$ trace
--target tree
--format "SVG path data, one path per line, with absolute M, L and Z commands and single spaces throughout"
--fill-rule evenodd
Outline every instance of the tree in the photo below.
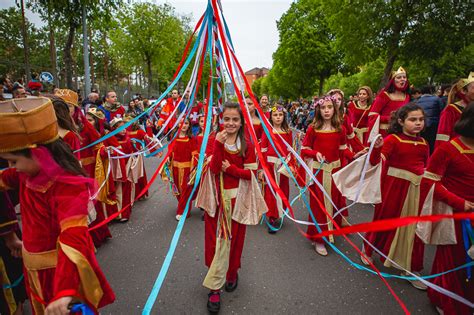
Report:
M 144 62 L 147 76 L 147 83 L 149 96 L 155 79 L 156 72 L 158 72 L 157 78 L 159 88 L 160 84 L 158 80 L 161 76 L 161 82 L 166 82 L 167 77 L 165 74 L 173 71 L 177 65 L 176 58 L 184 46 L 185 40 L 185 36 L 186 24 L 185 20 L 176 15 L 174 8 L 167 4 L 161 5 L 157 5 L 149 3 L 135 3 L 130 7 L 126 8 L 119 13 L 117 17 L 117 28 L 110 31 L 111 47 L 111 51 L 122 67 L 126 68 L 132 65 L 139 65 Z
M 287 97 L 298 97 L 311 95 L 317 87 L 321 94 L 325 79 L 337 70 L 340 57 L 334 48 L 333 41 L 334 37 L 328 27 L 326 14 L 322 9 L 321 0 L 300 0 L 292 4 L 290 8 L 277 23 L 280 36 L 280 44 L 273 56 L 274 63 L 268 83 L 279 96 Z
M 396 61 L 400 59 L 417 61 L 422 60 L 436 60 L 450 50 L 461 49 L 472 42 L 473 30 L 473 8 L 469 1 L 447 0 L 401 0 L 391 1 L 381 0 L 367 1 L 357 0 L 353 1 L 335 0 L 323 2 L 323 6 L 329 17 L 329 24 L 336 37 L 337 47 L 345 52 L 345 61 L 354 66 L 359 66 L 383 56 L 385 60 L 384 74 L 380 86 L 384 85 L 389 80 L 392 69 Z

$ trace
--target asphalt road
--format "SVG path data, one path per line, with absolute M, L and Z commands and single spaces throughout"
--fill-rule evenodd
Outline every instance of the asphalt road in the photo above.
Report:
M 314 250 L 310 242 L 303 237 L 294 223 L 285 221 L 283 229 L 275 235 L 268 234 L 264 226 L 248 226 L 237 290 L 232 293 L 223 292 L 221 296 L 221 314 L 403 314 L 402 310 L 381 280 L 376 276 L 352 267 L 331 249 L 327 257 L 320 257 Z M 159 177 L 150 190 L 150 199 L 139 202 L 134 206 L 131 219 L 128 223 L 113 223 L 110 227 L 114 237 L 98 249 L 98 260 L 116 294 L 116 302 L 102 309 L 101 314 L 140 314 L 162 265 L 176 227 L 175 212 L 177 201 Z M 186 222 L 167 276 L 153 309 L 153 314 L 207 314 L 206 304 L 208 291 L 201 285 L 207 270 L 204 264 L 204 226 L 199 209 L 194 208 Z M 388 282 L 413 314 L 437 314 L 430 304 L 425 292 L 415 289 L 406 281 L 391 278 Z M 350 209 L 350 222 L 366 222 L 372 218 L 373 207 L 358 205 Z M 354 249 L 343 238 L 335 238 L 338 248 L 356 262 L 360 261 Z M 428 247 L 425 252 L 425 275 L 430 271 L 434 249 Z M 158 159 L 147 159 L 147 166 L 149 178 L 158 164 Z M 301 203 L 296 205 L 297 216 L 303 220 L 307 215 Z M 397 270 L 384 268 L 377 258 L 377 266 L 381 270 L 396 274 Z M 350 239 L 360 246 L 362 240 L 353 234 Z

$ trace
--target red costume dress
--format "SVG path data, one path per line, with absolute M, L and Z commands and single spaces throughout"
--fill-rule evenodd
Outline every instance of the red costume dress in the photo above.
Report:
M 357 153 L 365 148 L 361 141 L 357 138 L 355 133 L 351 122 L 349 116 L 345 114 L 343 118 L 343 125 L 346 132 L 347 143 L 348 149 L 354 153 Z M 342 160 L 342 166 L 344 166 L 348 164 L 350 159 L 352 159 L 351 155 L 348 159 L 347 157 Z
M 420 137 L 413 137 L 400 133 L 387 136 L 382 148 L 374 149 L 370 158 L 370 163 L 375 166 L 383 159 L 383 167 L 381 181 L 382 202 L 375 206 L 373 221 L 387 219 L 419 215 L 419 199 L 420 193 L 419 186 L 429 155 L 429 147 L 426 141 Z M 411 225 L 394 230 L 372 233 L 368 232 L 365 238 L 379 250 L 402 267 L 411 271 L 420 271 L 423 267 L 423 257 L 424 247 L 422 242 L 415 234 L 416 225 Z M 374 249 L 365 243 L 365 251 L 369 257 Z M 382 257 L 385 266 L 389 267 L 393 264 Z
M 86 171 L 92 179 L 95 175 L 95 165 L 97 153 L 102 145 L 102 142 L 92 147 L 86 148 L 80 151 L 80 161 L 82 166 Z M 85 119 L 81 120 L 82 128 L 80 132 L 81 142 L 81 147 L 85 147 L 90 144 L 98 140 L 100 136 L 96 129 Z
M 264 136 L 261 143 L 261 149 L 264 157 L 270 167 L 271 174 L 288 199 L 289 196 L 289 178 L 277 172 L 279 168 L 284 166 L 279 158 L 277 153 L 274 148 L 270 143 L 268 137 Z M 280 196 L 275 199 L 269 186 L 265 185 L 264 197 L 268 208 L 266 215 L 269 219 L 270 222 L 280 218 L 284 209 Z M 282 140 L 274 131 L 276 141 L 280 144 L 280 148 L 284 151 L 280 154 L 284 160 L 288 156 L 289 152 L 286 146 L 283 142 L 284 141 L 291 146 L 293 142 L 293 136 L 291 130 L 290 131 L 278 133 L 284 139 Z
M 435 148 L 457 136 L 454 130 L 455 123 L 459 120 L 461 115 L 464 108 L 462 104 L 458 103 L 456 104 L 450 104 L 443 110 L 441 114 L 436 137 Z
M 369 124 L 368 115 L 370 111 L 371 107 L 370 105 L 364 108 L 360 107 L 358 103 L 351 101 L 348 106 L 347 112 L 348 111 L 347 115 L 349 116 L 349 120 L 353 126 L 356 137 L 360 140 L 363 145 L 368 146 L 367 142 L 369 133 Z
M 431 157 L 421 184 L 422 200 L 434 184 L 434 192 L 433 199 L 440 201 L 452 207 L 454 212 L 464 212 L 464 206 L 465 200 L 474 202 L 474 151 L 461 142 L 459 138 L 455 138 L 451 141 L 441 144 L 435 151 Z M 442 273 L 460 266 L 466 263 L 466 252 L 463 239 L 461 221 L 455 220 L 454 225 L 454 238 L 457 243 L 450 245 L 438 245 L 433 263 L 432 274 Z M 431 282 L 447 290 L 463 297 L 470 301 L 474 301 L 474 280 L 467 281 L 467 273 L 466 268 L 434 278 Z M 433 304 L 443 310 L 446 315 L 456 314 L 463 315 L 473 314 L 473 309 L 440 293 L 428 288 L 428 296 Z
M 135 189 L 137 196 L 145 188 L 148 182 L 147 178 L 146 171 L 143 159 L 142 160 L 143 176 L 138 179 L 138 183 L 135 185 Z M 145 138 L 148 136 L 146 132 L 141 129 L 140 129 L 133 131 L 129 131 L 128 134 L 129 138 L 134 138 L 139 140 L 148 145 L 149 141 Z M 136 151 L 143 149 L 141 144 L 137 143 L 135 143 L 135 145 L 137 149 Z M 148 197 L 148 190 L 146 190 L 145 195 L 144 193 L 143 197 Z
M 130 167 L 129 163 L 130 158 L 128 157 L 126 158 L 121 158 L 123 161 L 121 165 L 122 167 L 125 165 L 124 169 L 122 169 L 122 178 L 117 180 L 115 184 L 116 186 L 117 207 L 119 211 L 125 207 L 130 205 L 127 209 L 118 216 L 118 219 L 123 219 L 127 220 L 130 219 L 135 193 L 135 187 L 132 183 L 128 178 Z M 120 146 L 121 151 L 126 154 L 130 154 L 134 152 L 131 142 L 127 134 L 124 135 L 119 133 L 115 136 L 117 139 Z
M 97 309 L 113 302 L 115 297 L 96 260 L 92 241 L 87 230 L 87 222 L 89 195 L 89 190 L 82 177 L 65 174 L 66 180 L 51 179 L 48 175 L 43 177 L 42 171 L 33 178 L 17 172 L 13 169 L 8 169 L 0 173 L 0 185 L 5 189 L 19 190 L 22 213 L 23 241 L 23 258 L 25 270 L 25 280 L 34 314 L 43 314 L 47 304 L 62 297 L 70 296 L 76 297 L 85 302 L 97 312 Z M 76 179 L 83 184 L 73 183 Z
M 241 156 L 238 151 L 233 151 L 229 149 L 222 143 L 216 140 L 214 143 L 213 154 L 210 164 L 210 171 L 215 175 L 216 187 L 219 196 L 224 195 L 231 199 L 230 205 L 233 211 L 235 204 L 237 189 L 239 186 L 240 179 L 251 180 L 252 175 L 252 171 L 257 169 L 255 149 L 251 143 L 247 142 L 247 147 L 244 156 Z M 245 240 L 246 226 L 237 222 L 232 219 L 230 231 L 231 235 L 229 263 L 226 276 L 227 281 L 232 282 L 236 281 L 238 270 L 241 265 L 241 257 Z M 222 199 L 219 197 L 219 205 L 213 218 L 206 211 L 205 216 L 205 263 L 207 267 L 211 267 L 216 251 L 216 234 L 219 215 L 223 210 Z M 230 165 L 223 173 L 222 169 L 222 162 L 225 160 L 229 161 Z M 221 184 L 224 190 L 221 193 Z
M 256 137 L 257 135 L 257 140 L 260 142 L 262 138 L 263 133 L 264 134 L 262 125 L 260 124 L 262 123 L 256 123 L 258 124 L 253 123 L 253 127 L 255 131 Z M 253 142 L 252 137 L 251 137 L 249 128 L 245 128 L 245 138 L 247 142 Z
M 338 209 L 345 205 L 345 200 L 335 185 L 331 175 L 341 169 L 341 160 L 345 159 L 352 159 L 353 153 L 347 148 L 346 135 L 346 131 L 343 126 L 340 131 L 328 131 L 316 130 L 310 125 L 303 141 L 301 153 L 302 157 L 306 159 L 308 166 L 312 169 L 314 174 L 319 169 L 316 179 L 321 183 Z M 313 192 L 310 195 L 310 207 L 313 214 L 322 231 L 333 230 L 333 224 L 318 204 L 313 194 L 323 203 L 326 210 L 330 216 L 334 215 L 333 205 L 323 194 L 321 190 L 317 187 L 315 183 L 311 183 L 308 188 Z M 324 240 L 312 238 L 319 232 L 314 225 L 308 226 L 307 233 L 309 238 L 319 243 L 324 243 Z M 319 152 L 327 159 L 322 165 L 316 159 L 316 154 Z M 334 219 L 340 226 L 341 220 L 341 214 Z M 310 214 L 307 219 L 312 223 L 313 221 Z M 333 237 L 329 237 L 330 242 L 334 242 Z
M 376 121 L 379 116 L 380 118 L 379 133 L 385 138 L 388 134 L 387 130 L 388 130 L 391 114 L 393 112 L 397 110 L 401 107 L 409 103 L 410 99 L 410 95 L 406 92 L 404 100 L 392 99 L 391 95 L 384 90 L 378 94 L 373 103 L 371 107 L 370 111 L 368 115 L 369 125 L 369 132 L 373 128 Z
M 62 138 L 65 143 L 70 147 L 73 152 L 75 157 L 79 160 L 80 160 L 81 153 L 80 151 L 76 152 L 75 151 L 81 148 L 81 143 L 80 139 L 76 133 L 69 131 L 68 130 Z

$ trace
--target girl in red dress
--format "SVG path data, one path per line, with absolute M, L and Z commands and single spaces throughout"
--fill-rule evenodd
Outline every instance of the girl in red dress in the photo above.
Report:
M 448 95 L 447 106 L 441 113 L 435 145 L 436 147 L 445 142 L 447 142 L 451 139 L 457 136 L 454 130 L 454 125 L 459 119 L 464 109 L 470 102 L 474 101 L 474 72 L 471 72 L 468 78 L 460 79 L 457 83 L 453 85 Z
M 81 145 L 79 133 L 76 126 L 73 121 L 70 115 L 68 105 L 61 99 L 57 97 L 52 97 L 51 100 L 53 104 L 56 115 L 58 122 L 58 128 L 59 134 L 63 141 L 68 144 L 76 158 L 80 161 L 80 151 L 74 152 L 80 149 Z
M 176 195 L 178 202 L 182 199 L 186 201 L 189 197 L 188 189 L 187 188 L 189 179 L 189 175 L 195 163 L 195 157 L 198 155 L 196 139 L 192 137 L 192 131 L 189 119 L 181 121 L 179 134 L 172 146 L 170 155 L 169 153 L 170 167 L 170 172 L 175 186 L 177 190 Z M 180 220 L 184 210 L 184 207 L 177 207 L 176 220 Z M 162 171 L 162 177 L 164 181 L 169 181 L 169 177 Z
M 245 101 L 251 116 L 252 122 L 253 127 L 255 131 L 255 133 L 259 142 L 261 141 L 262 133 L 263 135 L 263 130 L 260 119 L 256 111 L 255 105 L 250 97 L 246 97 Z M 247 138 L 248 141 L 253 141 L 250 135 L 250 133 L 249 129 L 245 129 L 245 134 Z
M 210 165 L 211 176 L 215 181 L 214 190 L 217 196 L 218 204 L 216 208 L 206 209 L 205 218 L 205 265 L 210 268 L 203 285 L 210 289 L 207 306 L 210 313 L 217 313 L 220 308 L 220 289 L 225 281 L 225 290 L 230 293 L 238 287 L 238 273 L 241 263 L 241 257 L 245 239 L 246 225 L 236 221 L 237 208 L 236 199 L 238 198 L 241 180 L 254 183 L 245 196 L 245 198 L 252 198 L 253 194 L 258 193 L 257 183 L 253 172 L 257 170 L 257 166 L 254 146 L 246 140 L 244 129 L 244 118 L 238 103 L 225 103 L 223 111 L 224 130 L 217 133 Z M 263 209 L 247 209 L 251 212 L 257 212 Z
M 349 120 L 353 126 L 356 136 L 361 142 L 365 146 L 367 146 L 368 137 L 369 133 L 368 116 L 371 106 L 373 99 L 373 93 L 370 87 L 366 86 L 363 86 L 358 89 L 357 93 L 358 97 L 358 101 L 351 101 L 348 105 L 347 113 L 349 117 Z
M 117 218 L 120 222 L 127 222 L 130 218 L 135 195 L 134 192 L 134 186 L 130 180 L 131 164 L 130 166 L 131 157 L 125 157 L 120 159 L 125 161 L 124 162 L 126 166 L 124 174 L 125 176 L 115 182 L 116 187 L 117 207 L 119 211 L 125 207 L 130 205 L 125 211 L 120 214 Z M 134 150 L 129 137 L 128 137 L 126 129 L 123 129 L 115 136 L 122 152 L 126 154 L 132 154 Z M 115 130 L 119 128 L 126 123 L 121 118 L 115 117 L 110 123 L 111 128 Z
M 141 141 L 146 145 L 148 145 L 152 142 L 152 138 L 143 130 L 139 126 L 139 122 L 137 121 L 130 126 L 130 130 L 128 131 L 128 135 L 130 139 L 137 139 Z M 143 176 L 140 177 L 135 185 L 136 194 L 139 194 L 146 186 L 148 182 L 143 158 L 140 158 L 141 167 L 143 171 Z M 135 145 L 136 151 L 145 149 L 140 143 L 136 142 Z M 140 200 L 148 198 L 148 191 L 147 189 L 143 196 Z M 134 118 L 126 115 L 124 120 L 130 119 Z
M 410 101 L 410 96 L 407 92 L 409 85 L 406 72 L 401 66 L 397 71 L 393 73 L 392 77 L 384 89 L 382 89 L 376 97 L 368 115 L 369 117 L 369 134 L 374 125 L 379 117 L 379 133 L 385 138 L 388 134 L 388 130 L 391 114 Z
M 346 202 L 332 180 L 332 174 L 340 169 L 342 159 L 352 159 L 359 156 L 362 152 L 355 155 L 347 148 L 347 137 L 345 128 L 342 124 L 336 103 L 336 99 L 332 96 L 327 95 L 317 101 L 315 111 L 315 117 L 313 122 L 309 126 L 302 144 L 301 156 L 305 158 L 308 165 L 315 173 L 319 168 L 320 170 L 315 178 L 322 184 L 329 195 L 330 199 L 326 198 L 316 184 L 311 182 L 306 184 L 313 193 L 310 196 L 310 203 L 311 211 L 322 231 L 333 230 L 333 224 L 318 204 L 313 194 L 324 203 L 324 207 L 329 215 L 333 215 L 334 210 L 330 200 L 339 208 L 343 207 Z M 307 230 L 308 237 L 314 242 L 316 252 L 324 257 L 328 254 L 323 240 L 314 238 L 318 232 L 315 226 L 311 225 Z M 336 216 L 335 221 L 340 225 L 341 223 L 341 216 Z M 329 237 L 330 242 L 334 242 L 333 237 Z M 312 218 L 310 214 L 308 220 L 312 222 Z
M 283 141 L 291 145 L 293 144 L 292 133 L 288 125 L 286 111 L 281 105 L 276 105 L 271 108 L 269 121 L 273 127 L 272 133 L 275 134 L 275 138 L 283 152 L 279 152 L 283 159 L 284 159 L 288 156 L 289 152 Z M 283 165 L 274 148 L 270 143 L 268 138 L 265 134 L 262 139 L 261 148 L 262 152 L 272 171 L 272 175 L 276 182 L 288 199 L 289 196 L 289 178 L 277 172 Z M 280 225 L 279 219 L 281 218 L 284 210 L 281 198 L 272 194 L 270 187 L 265 184 L 265 191 L 264 195 L 268 210 L 266 214 L 270 225 L 275 228 L 268 227 L 268 232 L 272 234 L 276 233 L 277 229 Z M 259 180 L 264 183 L 264 172 L 259 172 Z
M 434 152 L 430 159 L 421 183 L 422 198 L 421 203 L 426 200 L 427 205 L 435 214 L 447 214 L 474 210 L 474 102 L 471 102 L 466 108 L 453 129 L 460 136 L 440 145 Z M 446 224 L 452 227 L 447 237 L 450 241 L 435 239 L 435 236 L 441 234 L 430 231 L 427 243 L 438 245 L 432 268 L 432 274 L 437 274 L 460 266 L 466 263 L 466 251 L 463 236 L 462 221 L 443 220 L 438 223 L 437 229 L 440 230 L 442 224 Z M 474 301 L 474 280 L 467 281 L 467 268 L 433 278 L 432 283 L 463 297 L 470 301 Z M 454 314 L 464 315 L 473 314 L 473 309 L 442 294 L 428 287 L 428 296 L 441 314 L 449 315 Z M 432 197 L 431 203 L 427 197 L 430 193 Z M 452 211 L 447 211 L 448 207 Z
M 0 158 L 5 159 L 14 167 L 0 172 L 0 190 L 12 189 L 18 191 L 22 210 L 23 246 L 22 252 L 25 280 L 33 314 L 69 314 L 68 306 L 74 301 L 83 301 L 97 313 L 97 309 L 113 302 L 115 297 L 95 258 L 93 243 L 88 232 L 87 221 L 90 194 L 93 184 L 92 180 L 88 178 L 68 146 L 59 138 L 54 110 L 50 100 L 45 98 L 15 100 L 15 105 L 4 102 L 0 105 L 0 112 L 3 105 L 10 110 L 14 105 L 22 110 L 20 114 L 0 115 L 0 125 L 16 120 L 19 122 L 5 134 L 0 134 Z M 35 130 L 33 135 L 31 128 Z
M 375 166 L 382 160 L 383 167 L 381 181 L 381 190 L 382 202 L 375 206 L 373 221 L 378 220 L 420 215 L 418 203 L 420 195 L 419 185 L 426 166 L 429 154 L 429 147 L 426 140 L 419 136 L 424 127 L 424 112 L 417 104 L 410 103 L 396 111 L 391 120 L 389 134 L 384 140 L 379 137 L 370 158 L 370 163 Z M 381 258 L 387 268 L 392 266 L 413 272 L 420 272 L 423 267 L 423 257 L 424 247 L 421 241 L 415 234 L 415 224 L 394 230 L 379 232 L 367 233 L 366 239 L 392 261 Z M 363 262 L 367 264 L 373 253 L 373 248 L 367 244 L 364 244 L 365 255 L 361 257 Z M 420 281 L 411 281 L 413 286 L 425 291 L 427 286 Z M 393 260 L 398 266 L 393 264 Z

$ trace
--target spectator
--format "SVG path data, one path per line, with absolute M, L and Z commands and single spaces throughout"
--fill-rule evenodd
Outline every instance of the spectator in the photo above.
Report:
M 433 95 L 434 90 L 432 86 L 424 86 L 421 90 L 422 95 L 418 99 L 416 102 L 425 112 L 425 130 L 421 133 L 422 137 L 428 141 L 430 148 L 430 152 L 433 153 L 435 140 L 439 122 L 440 115 L 443 108 L 442 100 L 437 96 Z
M 12 93 L 13 89 L 13 85 L 9 77 L 7 76 L 5 76 L 0 78 L 0 84 L 4 85 L 3 86 L 3 92 L 6 93 Z
M 100 108 L 105 114 L 107 122 L 109 122 L 115 118 L 115 117 L 122 118 L 124 118 L 123 117 L 125 113 L 125 109 L 121 104 L 117 102 L 117 96 L 115 91 L 108 91 L 105 96 L 103 105 L 99 106 L 99 110 Z
M 39 77 L 38 73 L 34 72 L 32 74 L 32 79 L 28 82 L 27 87 L 33 95 L 38 96 L 41 91 L 43 90 L 43 86 L 41 82 L 39 81 Z
M 25 89 L 22 85 L 17 82 L 14 83 L 12 93 L 13 94 L 13 98 L 27 98 L 27 94 Z
M 438 92 L 438 97 L 440 98 L 443 105 L 443 109 L 447 106 L 447 102 L 448 96 L 451 86 L 450 84 L 442 84 Z
M 92 105 L 96 106 L 100 106 L 100 104 L 98 104 L 98 101 L 100 97 L 98 93 L 94 92 L 90 92 L 88 96 L 82 103 L 82 107 L 84 112 L 87 113 L 90 106 Z
M 412 91 L 411 96 L 411 101 L 416 101 L 421 97 L 422 93 L 420 89 L 416 88 L 415 87 Z

